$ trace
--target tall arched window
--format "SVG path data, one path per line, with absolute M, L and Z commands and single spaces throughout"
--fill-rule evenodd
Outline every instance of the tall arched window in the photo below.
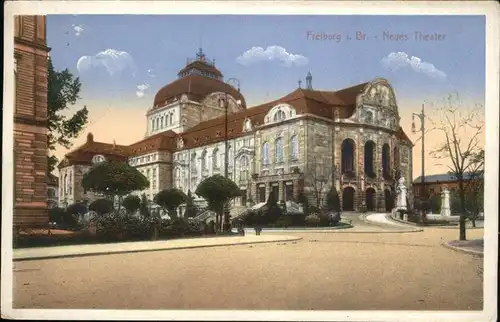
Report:
M 390 176 L 390 148 L 388 144 L 387 143 L 383 145 L 382 152 L 382 166 L 383 174 L 384 178 L 389 178 Z
M 355 169 L 354 154 L 355 150 L 355 144 L 353 140 L 351 139 L 347 139 L 342 142 L 341 154 L 342 153 L 341 157 L 342 159 L 341 170 L 343 174 L 354 175 Z
M 274 119 L 273 117 L 274 122 L 282 121 L 285 120 L 286 116 L 285 112 L 281 110 L 278 110 L 274 115 Z
M 151 129 L 154 130 L 155 130 L 155 121 L 153 118 L 151 121 Z
M 181 170 L 178 168 L 176 168 L 175 174 L 175 178 L 176 186 L 178 189 L 181 189 Z
M 270 163 L 269 154 L 269 144 L 270 143 L 266 142 L 262 144 L 262 150 L 261 148 L 262 158 L 262 162 L 264 165 L 268 165 Z
M 299 144 L 298 135 L 293 135 L 290 140 L 290 151 L 291 159 L 294 160 L 298 160 L 299 158 Z
M 161 123 L 160 121 L 161 127 L 162 129 L 164 126 L 164 116 L 161 117 Z
M 196 169 L 196 153 L 193 152 L 191 156 L 190 165 L 191 171 L 192 173 L 196 173 L 197 172 Z
M 68 177 L 67 172 L 64 176 L 64 193 L 66 196 L 68 189 Z
M 282 137 L 280 137 L 275 140 L 275 162 L 278 163 L 282 163 L 283 161 L 283 141 Z
M 219 150 L 218 148 L 215 148 L 212 153 L 212 168 L 214 169 L 218 169 L 219 167 L 219 160 L 218 156 Z
M 242 156 L 240 160 L 240 180 L 247 180 L 248 178 L 248 159 L 246 156 Z
M 366 176 L 370 178 L 374 178 L 376 175 L 375 176 L 374 166 L 375 144 L 374 142 L 370 140 L 365 143 L 364 150 L 364 171 Z
M 171 112 L 169 115 L 169 123 L 170 125 L 173 124 L 173 115 Z
M 159 129 L 159 118 L 157 118 L 156 121 L 156 129 Z
M 233 164 L 233 150 L 231 145 L 229 145 L 228 148 L 227 152 L 228 154 L 228 159 L 227 157 L 228 163 L 228 168 L 231 168 Z
M 201 163 L 201 167 L 202 171 L 207 169 L 206 158 L 207 152 L 208 151 L 204 150 L 201 155 L 200 161 Z

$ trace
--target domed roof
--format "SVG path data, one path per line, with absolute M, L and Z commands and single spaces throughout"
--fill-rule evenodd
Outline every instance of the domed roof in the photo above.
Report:
M 176 100 L 180 100 L 182 94 L 186 94 L 189 100 L 200 102 L 208 95 L 215 92 L 220 92 L 227 93 L 237 100 L 241 100 L 241 107 L 246 108 L 245 100 L 242 94 L 236 89 L 220 80 L 196 74 L 192 74 L 181 78 L 165 86 L 158 91 L 154 99 L 153 108 L 156 108 L 164 106 Z
M 235 88 L 223 82 L 223 75 L 215 66 L 215 62 L 206 58 L 201 48 L 200 48 L 196 55 L 196 59 L 192 60 L 188 59 L 186 66 L 179 71 L 177 80 L 165 86 L 158 91 L 153 102 L 153 109 L 164 106 L 177 100 L 180 100 L 182 95 L 186 94 L 189 100 L 200 102 L 208 95 L 215 92 L 229 93 L 235 100 L 240 100 L 242 108 L 246 108 L 245 100 L 242 94 Z

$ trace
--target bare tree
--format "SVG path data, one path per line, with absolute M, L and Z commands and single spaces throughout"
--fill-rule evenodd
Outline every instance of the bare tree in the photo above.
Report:
M 483 135 L 484 123 L 484 110 L 482 105 L 476 105 L 472 108 L 464 105 L 457 94 L 450 94 L 447 99 L 443 100 L 436 109 L 440 118 L 440 122 L 435 125 L 435 129 L 441 132 L 444 137 L 444 141 L 435 150 L 431 152 L 433 157 L 445 161 L 439 165 L 446 166 L 449 170 L 449 174 L 455 177 L 458 182 L 458 186 L 460 217 L 460 227 L 459 240 L 466 240 L 465 219 L 467 215 L 466 204 L 466 197 L 467 185 L 471 182 L 470 178 L 471 174 L 476 175 L 481 168 L 479 160 L 483 149 L 480 144 L 480 139 Z
M 316 207 L 321 207 L 324 197 L 331 187 L 333 176 L 334 171 L 330 165 L 326 165 L 319 161 L 313 161 L 308 163 L 307 167 L 304 172 L 304 180 L 307 187 L 309 187 L 311 193 L 316 203 Z

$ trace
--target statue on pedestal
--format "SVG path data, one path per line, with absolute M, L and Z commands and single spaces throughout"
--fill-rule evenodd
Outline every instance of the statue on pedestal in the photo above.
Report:
M 450 191 L 446 188 L 445 187 L 441 193 L 441 216 L 451 216 L 450 199 Z
M 396 210 L 402 210 L 406 213 L 407 207 L 406 201 L 407 199 L 407 189 L 405 185 L 405 180 L 403 176 L 401 176 L 398 181 L 397 190 L 397 201 Z M 405 213 L 405 218 L 407 216 Z

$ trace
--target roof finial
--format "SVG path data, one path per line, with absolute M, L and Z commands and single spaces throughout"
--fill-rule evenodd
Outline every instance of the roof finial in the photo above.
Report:
M 113 143 L 113 149 L 117 148 L 116 147 L 116 142 L 114 138 Z
M 302 82 L 299 78 L 298 83 L 299 88 L 301 88 L 301 86 Z
M 197 56 L 197 60 L 204 61 L 205 59 L 205 54 L 203 52 L 202 48 L 200 47 L 198 52 L 196 56 Z

